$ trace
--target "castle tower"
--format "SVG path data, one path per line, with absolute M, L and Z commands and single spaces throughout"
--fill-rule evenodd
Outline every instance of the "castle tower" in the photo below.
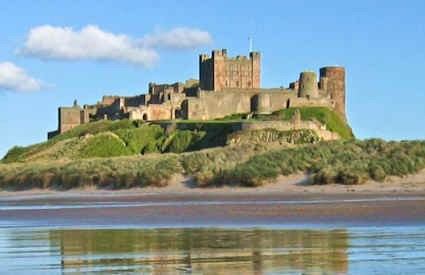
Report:
M 318 89 L 317 76 L 315 72 L 309 71 L 305 71 L 300 74 L 298 92 L 298 96 L 301 97 L 305 97 L 316 98 L 319 96 Z
M 261 78 L 261 54 L 258 52 L 251 52 L 249 58 L 245 56 L 239 56 L 232 58 L 228 58 L 226 48 L 221 50 L 213 50 L 211 57 L 206 54 L 201 54 L 199 57 L 199 70 L 200 88 L 203 90 L 218 91 L 227 88 L 241 88 L 245 89 L 250 88 L 260 88 Z
M 252 87 L 247 87 L 250 88 L 260 88 L 261 86 L 261 56 L 260 52 L 250 52 L 250 58 L 252 69 Z
M 260 93 L 254 97 L 255 103 L 255 112 L 258 114 L 270 114 L 271 112 L 271 99 L 269 94 L 264 93 Z
M 320 69 L 321 88 L 327 91 L 330 96 L 335 102 L 335 111 L 346 121 L 345 104 L 345 68 L 336 66 L 332 66 L 330 67 L 324 67 Z

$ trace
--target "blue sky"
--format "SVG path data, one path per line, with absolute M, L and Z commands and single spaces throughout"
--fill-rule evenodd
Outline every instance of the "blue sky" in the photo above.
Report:
M 425 135 L 425 1 L 234 1 L 76 1 L 39 1 L 0 0 L 0 7 L 0 89 L 0 157 L 14 145 L 28 145 L 46 140 L 46 132 L 57 129 L 57 107 L 71 105 L 75 97 L 81 105 L 96 103 L 105 94 L 133 95 L 147 92 L 148 82 L 167 83 L 198 77 L 198 54 L 217 48 L 227 48 L 230 56 L 248 53 L 248 37 L 254 37 L 254 50 L 262 51 L 262 87 L 288 86 L 289 82 L 296 80 L 300 72 L 307 69 L 316 70 L 325 65 L 341 65 L 347 69 L 347 111 L 349 122 L 358 138 L 378 137 L 390 140 L 411 139 L 424 139 Z

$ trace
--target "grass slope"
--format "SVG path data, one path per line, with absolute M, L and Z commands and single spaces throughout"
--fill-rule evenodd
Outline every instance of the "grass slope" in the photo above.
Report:
M 315 119 L 325 125 L 326 125 L 327 129 L 333 132 L 337 133 L 344 139 L 351 139 L 355 137 L 350 126 L 337 114 L 333 111 L 325 107 L 297 107 L 295 108 L 290 108 L 277 111 L 269 115 L 255 115 L 252 120 L 264 121 L 271 120 L 282 120 L 286 121 L 292 119 L 294 115 L 296 110 L 299 110 L 301 115 L 301 119 L 306 121 Z M 246 117 L 248 114 L 235 114 L 218 120 L 221 121 L 231 121 L 240 120 Z
M 187 121 L 179 122 L 175 130 L 167 131 L 158 125 L 151 125 L 137 121 L 122 120 L 118 121 L 99 121 L 81 125 L 72 129 L 45 142 L 25 147 L 14 146 L 0 162 L 5 163 L 56 160 L 74 160 L 83 158 L 124 156 L 154 153 L 179 153 L 226 145 L 230 134 L 235 132 L 234 122 L 225 121 L 209 121 L 199 122 Z M 309 143 L 310 139 L 302 138 L 302 135 L 285 134 L 279 133 L 291 140 L 295 138 L 294 143 Z
M 187 130 L 165 131 L 160 125 L 151 125 L 137 121 L 122 120 L 120 121 L 99 121 L 81 125 L 63 134 L 57 136 L 45 142 L 25 147 L 15 146 L 8 152 L 1 162 L 4 163 L 25 162 L 45 160 L 58 160 L 60 159 L 71 160 L 96 157 L 108 157 L 137 155 L 151 153 L 178 153 L 225 145 L 227 135 L 234 131 L 232 125 L 228 123 L 184 123 L 182 128 Z

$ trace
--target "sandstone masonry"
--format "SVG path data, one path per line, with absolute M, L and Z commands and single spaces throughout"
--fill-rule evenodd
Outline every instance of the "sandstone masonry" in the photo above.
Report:
M 113 96 L 104 96 L 101 101 L 93 105 L 85 105 L 81 108 L 75 101 L 73 107 L 58 107 L 58 130 L 48 133 L 48 138 L 67 131 L 81 124 L 96 120 L 105 119 L 113 120 L 122 119 L 133 119 L 149 121 L 174 120 L 211 120 L 234 114 L 246 114 L 250 113 L 267 114 L 285 108 L 305 106 L 323 106 L 332 109 L 346 121 L 345 108 L 345 68 L 335 66 L 320 68 L 319 82 L 316 73 L 311 71 L 302 72 L 298 80 L 290 84 L 288 88 L 276 88 L 268 89 L 260 88 L 261 74 L 261 53 L 252 51 L 249 56 L 238 56 L 234 58 L 227 57 L 227 50 L 212 50 L 212 55 L 200 54 L 199 59 L 199 81 L 192 79 L 184 83 L 164 84 L 149 83 L 148 93 L 131 97 Z M 320 130 L 321 126 L 311 122 L 307 128 Z M 294 127 L 282 125 L 274 125 L 282 129 Z M 324 137 L 328 134 L 323 132 Z

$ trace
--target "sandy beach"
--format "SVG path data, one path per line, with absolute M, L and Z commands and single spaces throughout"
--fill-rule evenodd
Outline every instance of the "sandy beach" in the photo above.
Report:
M 329 185 L 323 186 L 309 186 L 305 175 L 299 175 L 279 178 L 276 183 L 257 188 L 240 188 L 232 187 L 210 188 L 194 188 L 188 180 L 182 177 L 176 179 L 166 188 L 146 188 L 116 191 L 91 189 L 64 191 L 65 192 L 38 190 L 0 193 L 0 218 L 3 226 L 44 226 L 74 227 L 85 226 L 108 226 L 115 225 L 158 227 L 191 226 L 287 226 L 303 224 L 330 226 L 366 226 L 420 224 L 425 223 L 425 185 L 422 185 L 423 174 L 377 183 L 371 183 L 355 186 Z
M 51 189 L 34 189 L 22 191 L 0 191 L 0 200 L 3 199 L 11 200 L 23 198 L 27 200 L 33 200 L 39 197 L 50 196 L 54 197 L 56 195 L 64 198 L 69 197 L 83 197 L 88 196 L 93 198 L 98 197 L 128 197 L 155 197 L 159 198 L 184 197 L 188 196 L 192 198 L 208 196 L 220 198 L 228 196 L 251 196 L 255 197 L 270 196 L 284 197 L 288 199 L 295 198 L 307 198 L 314 199 L 318 197 L 341 197 L 345 198 L 356 197 L 405 196 L 417 196 L 421 197 L 425 195 L 425 171 L 421 171 L 420 173 L 401 178 L 397 177 L 389 177 L 383 182 L 376 182 L 370 181 L 360 185 L 342 185 L 338 184 L 320 185 L 309 185 L 309 176 L 304 174 L 299 174 L 288 176 L 281 176 L 274 182 L 255 188 L 232 186 L 213 187 L 203 188 L 197 187 L 190 178 L 179 175 L 175 175 L 167 187 L 152 187 L 112 190 L 92 188 L 74 189 L 63 191 Z

